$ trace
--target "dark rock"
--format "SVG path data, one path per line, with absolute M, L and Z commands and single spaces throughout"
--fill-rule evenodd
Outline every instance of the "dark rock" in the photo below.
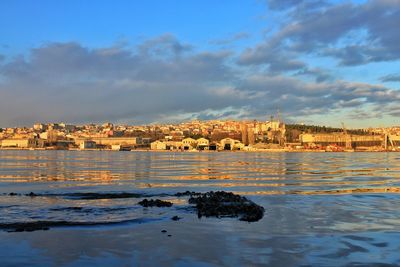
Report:
M 10 232 L 18 232 L 44 230 L 48 230 L 53 227 L 61 227 L 84 226 L 96 226 L 115 225 L 123 223 L 141 223 L 145 222 L 141 219 L 130 219 L 132 220 L 114 221 L 40 221 L 22 222 L 4 223 L 0 223 L 0 230 L 4 230 Z
M 74 210 L 75 210 L 79 211 L 83 209 L 83 207 L 69 207 L 65 209 Z
M 239 217 L 239 220 L 253 222 L 260 220 L 264 214 L 264 208 L 258 205 L 244 197 L 228 192 L 221 191 L 215 192 L 211 191 L 200 195 L 195 197 L 193 195 L 189 200 L 190 205 L 195 203 L 199 218 L 203 216 L 208 217 Z
M 171 218 L 173 221 L 177 221 L 181 219 L 182 218 L 178 216 L 174 216 Z
M 163 230 L 160 232 L 165 233 L 167 232 L 167 230 Z
M 49 230 L 49 227 L 37 225 L 31 224 L 33 225 L 21 225 L 16 227 L 12 229 L 9 229 L 8 232 L 31 232 L 40 230 L 44 231 Z
M 8 194 L 10 195 L 8 196 L 15 196 L 19 194 L 12 192 Z
M 152 200 L 154 199 L 147 200 L 149 199 L 145 199 L 141 201 L 138 204 L 144 207 L 170 207 L 174 204 L 172 203 L 167 201 L 163 201 L 158 199 Z
M 28 193 L 30 194 L 26 194 L 26 196 L 34 197 L 38 196 L 38 195 L 32 192 Z
M 171 237 L 173 235 L 169 234 L 168 233 L 168 237 Z

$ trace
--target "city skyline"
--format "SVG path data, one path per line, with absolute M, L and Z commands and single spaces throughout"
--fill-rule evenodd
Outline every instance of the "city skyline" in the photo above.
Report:
M 279 110 L 286 123 L 303 123 L 340 127 L 340 121 L 353 128 L 361 128 L 399 125 L 400 103 L 400 51 L 398 47 L 400 33 L 395 26 L 400 25 L 400 0 L 345 1 L 255 0 L 251 1 L 192 1 L 188 2 L 168 1 L 147 1 L 139 2 L 121 1 L 117 4 L 106 1 L 37 1 L 33 2 L 15 1 L 2 1 L 0 21 L 0 128 L 30 125 L 38 121 L 49 122 L 65 121 L 75 124 L 111 122 L 122 124 L 172 123 L 197 119 L 251 119 L 266 120 Z
M 176 126 L 189 124 L 196 123 L 204 124 L 211 123 L 243 123 L 250 124 L 254 122 L 261 123 L 281 123 L 289 125 L 300 125 L 314 127 L 324 127 L 334 129 L 341 129 L 342 132 L 343 127 L 350 129 L 357 130 L 392 128 L 400 128 L 400 125 L 390 125 L 386 126 L 378 125 L 366 127 L 354 127 L 351 125 L 347 125 L 343 122 L 336 122 L 337 125 L 320 124 L 316 124 L 300 122 L 285 122 L 285 120 L 279 117 L 271 115 L 269 118 L 253 119 L 250 118 L 246 119 L 236 119 L 232 118 L 216 119 L 203 120 L 201 119 L 195 119 L 175 121 L 152 122 L 150 123 L 118 123 L 110 121 L 94 122 L 87 121 L 80 123 L 76 123 L 64 121 L 48 121 L 44 122 L 36 121 L 30 125 L 27 124 L 23 125 L 10 126 L 0 127 L 0 129 L 21 129 L 25 128 L 28 129 L 33 128 L 37 125 L 65 125 L 77 127 L 90 126 L 90 125 L 97 126 L 109 125 L 113 125 L 117 127 L 143 127 Z

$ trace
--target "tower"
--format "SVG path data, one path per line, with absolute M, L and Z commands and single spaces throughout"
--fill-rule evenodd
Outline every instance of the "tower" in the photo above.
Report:
M 243 122 L 242 123 L 241 128 L 242 138 L 242 142 L 244 145 L 248 145 L 248 128 L 247 123 Z

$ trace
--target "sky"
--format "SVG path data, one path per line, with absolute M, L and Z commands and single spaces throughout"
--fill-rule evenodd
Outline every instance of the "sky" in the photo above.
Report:
M 350 128 L 400 125 L 400 0 L 339 1 L 319 0 L 196 0 L 188 1 L 172 0 L 120 1 L 92 0 L 38 1 L 0 0 L 0 127 L 30 126 L 36 122 L 96 123 L 109 122 L 121 124 L 143 124 L 218 119 L 255 119 L 264 121 L 278 115 L 284 122 L 315 124 L 339 127 L 342 121 Z

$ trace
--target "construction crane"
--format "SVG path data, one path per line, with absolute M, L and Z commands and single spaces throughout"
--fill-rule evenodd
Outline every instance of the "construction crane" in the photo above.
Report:
M 342 125 L 343 130 L 345 137 L 345 148 L 348 149 L 352 149 L 351 136 L 348 135 L 347 130 L 343 122 L 341 123 Z
M 384 147 L 386 151 L 388 148 L 388 141 L 389 141 L 393 150 L 395 149 L 394 143 L 391 137 L 386 128 L 382 128 L 382 130 L 384 134 Z

